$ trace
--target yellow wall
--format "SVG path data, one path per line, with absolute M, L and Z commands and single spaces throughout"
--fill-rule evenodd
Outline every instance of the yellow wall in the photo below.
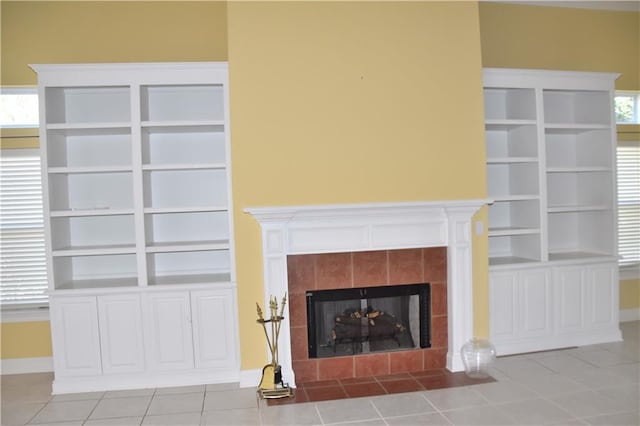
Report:
M 4 323 L 0 324 L 0 359 L 15 358 L 26 358 L 47 357 L 51 356 L 51 339 L 49 321 L 36 321 L 38 322 L 16 323 Z
M 482 62 L 485 67 L 531 68 L 566 70 L 612 72 L 623 73 L 616 83 L 618 90 L 640 90 L 640 13 L 551 7 L 530 6 L 482 2 L 479 7 L 481 32 Z
M 640 279 L 632 279 L 630 280 L 622 280 L 620 283 L 620 309 L 636 309 L 640 308 Z
M 36 74 L 28 68 L 28 64 L 38 63 L 127 62 L 227 60 L 226 2 L 186 2 L 182 1 L 140 2 L 105 2 L 8 1 L 4 0 L 0 3 L 1 11 L 1 85 L 36 85 Z
M 302 2 L 260 3 L 231 2 L 228 6 L 228 29 L 231 96 L 233 179 L 243 368 L 256 368 L 264 364 L 264 354 L 254 349 L 263 345 L 262 331 L 255 323 L 255 302 L 263 299 L 260 229 L 254 219 L 241 211 L 249 206 L 355 203 L 471 198 L 485 197 L 484 139 L 477 4 L 471 2 L 461 3 Z M 474 275 L 479 297 L 486 292 L 487 273 L 486 252 Z M 481 332 L 486 332 L 486 325 L 479 326 Z M 475 318 L 482 324 L 487 318 Z
M 516 5 L 483 2 L 479 5 L 483 67 L 531 68 L 588 71 L 613 72 L 622 74 L 616 82 L 617 90 L 640 90 L 640 13 Z M 621 281 L 620 290 L 620 309 L 640 309 L 640 280 Z

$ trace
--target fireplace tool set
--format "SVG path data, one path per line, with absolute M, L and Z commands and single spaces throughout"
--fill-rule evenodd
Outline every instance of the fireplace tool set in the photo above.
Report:
M 280 311 L 278 314 L 278 303 L 275 297 L 271 297 L 269 302 L 270 318 L 265 319 L 261 307 L 256 303 L 258 318 L 257 322 L 262 325 L 269 348 L 271 356 L 271 362 L 263 367 L 261 381 L 258 387 L 258 392 L 261 398 L 266 399 L 271 399 L 289 397 L 293 395 L 292 388 L 283 382 L 281 367 L 278 363 L 278 341 L 286 300 L 286 293 L 280 303 Z M 267 330 L 267 324 L 270 324 L 270 334 Z

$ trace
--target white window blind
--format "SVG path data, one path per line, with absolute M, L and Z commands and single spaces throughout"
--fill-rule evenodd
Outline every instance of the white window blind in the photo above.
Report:
M 620 261 L 620 266 L 627 266 L 640 263 L 640 142 L 625 142 L 619 141 L 617 149 L 618 201 L 618 241 Z
M 47 303 L 47 281 L 41 181 L 40 156 L 38 150 L 27 149 L 2 150 L 0 158 L 0 302 L 3 306 L 28 305 L 42 305 Z

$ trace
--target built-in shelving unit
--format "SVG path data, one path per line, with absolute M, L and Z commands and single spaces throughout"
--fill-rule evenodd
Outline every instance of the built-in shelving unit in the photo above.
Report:
M 142 341 L 137 349 L 153 353 L 145 359 L 165 360 L 176 354 L 171 347 L 182 348 L 187 339 L 153 347 L 153 335 L 146 322 L 163 323 L 148 312 L 165 312 L 156 303 L 175 303 L 178 310 L 191 309 L 189 299 L 200 291 L 208 298 L 217 291 L 223 292 L 222 321 L 211 330 L 211 337 L 222 334 L 232 338 L 224 353 L 227 367 L 237 368 L 236 336 L 220 329 L 228 326 L 235 334 L 235 276 L 230 172 L 227 64 L 222 63 L 166 63 L 162 64 L 111 64 L 35 65 L 39 77 L 41 132 L 48 254 L 52 310 L 77 310 L 81 304 L 86 314 L 97 309 L 95 322 L 101 330 L 107 317 L 101 314 L 101 306 L 109 306 L 111 314 L 116 314 L 120 296 L 127 299 L 126 307 L 139 321 L 150 346 L 145 349 Z M 76 384 L 63 378 L 78 375 L 69 354 L 82 357 L 89 353 L 69 343 L 74 327 L 53 315 L 52 327 L 58 391 L 77 390 Z M 146 290 L 157 286 L 174 293 L 168 298 L 148 296 Z M 176 338 L 192 328 L 190 322 L 170 325 L 176 328 L 168 332 Z M 141 355 L 136 353 L 134 370 L 149 373 Z M 102 353 L 100 362 L 86 362 L 97 365 L 103 363 L 100 371 L 114 371 L 114 366 L 104 365 L 106 354 Z M 100 345 L 126 352 L 118 343 L 99 341 Z M 119 300 L 106 304 L 102 298 L 108 296 Z M 111 325 L 110 334 L 116 329 L 126 335 L 126 330 Z M 177 315 L 176 321 L 191 321 L 184 315 Z M 179 365 L 195 365 L 193 359 Z M 162 347 L 171 352 L 157 354 Z M 200 347 L 198 341 L 188 344 Z
M 549 259 L 579 258 L 596 255 L 615 255 L 615 233 L 614 196 L 615 189 L 612 133 L 614 126 L 611 117 L 610 92 L 605 90 L 594 91 L 580 90 L 543 90 L 545 125 L 546 174 L 548 198 Z
M 488 196 L 495 201 L 490 207 L 489 224 L 490 252 L 491 261 L 495 263 L 525 262 L 541 260 L 540 184 L 539 175 L 540 163 L 539 159 L 536 99 L 536 93 L 534 89 L 508 88 L 485 88 L 486 135 Z
M 145 84 L 133 80 L 127 85 L 83 85 L 64 87 L 45 87 L 46 169 L 51 217 L 52 265 L 55 288 L 65 289 L 82 288 L 97 278 L 107 288 L 111 278 L 117 288 L 125 280 L 130 285 L 153 285 L 158 282 L 189 283 L 188 275 L 204 275 L 213 280 L 231 281 L 231 262 L 228 151 L 225 87 L 223 83 Z M 135 241 L 142 235 L 145 241 Z
M 570 342 L 586 344 L 617 339 L 617 285 L 615 187 L 615 126 L 612 103 L 615 78 L 614 74 L 503 69 L 484 69 L 487 187 L 488 196 L 495 201 L 489 207 L 489 250 L 491 306 L 493 321 L 491 333 L 502 353 L 549 349 Z M 565 332 L 560 325 L 549 323 L 555 314 L 559 322 L 569 311 L 576 315 L 573 334 L 563 334 L 567 341 L 561 343 L 557 338 Z M 596 277 L 605 279 L 603 283 L 589 281 L 588 273 L 573 274 L 592 262 L 601 262 Z M 599 334 L 593 330 L 588 315 L 599 315 L 606 320 L 602 326 L 606 333 Z M 592 293 L 596 286 L 602 286 L 598 297 L 607 294 L 600 303 Z M 569 290 L 579 305 L 567 306 Z M 539 311 L 542 315 L 528 318 L 522 312 Z M 495 311 L 510 311 L 511 322 L 505 322 L 505 313 Z M 542 348 L 540 336 L 550 337 Z M 561 267 L 569 268 L 571 273 L 563 274 Z M 591 340 L 587 337 L 588 331 L 592 332 Z

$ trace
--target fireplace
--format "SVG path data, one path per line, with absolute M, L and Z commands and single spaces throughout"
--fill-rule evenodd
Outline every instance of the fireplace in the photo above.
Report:
M 290 332 L 292 366 L 297 382 L 311 382 L 322 380 L 377 376 L 445 367 L 448 344 L 447 295 L 447 246 L 403 249 L 291 255 L 287 256 L 287 277 L 289 298 Z M 423 336 L 414 324 L 412 347 L 406 347 L 406 334 L 378 333 L 386 341 L 369 342 L 369 351 L 365 351 L 367 333 L 385 331 L 384 329 L 362 330 L 362 342 L 341 332 L 333 355 L 333 347 L 327 349 L 325 337 L 321 337 L 321 355 L 329 352 L 332 356 L 314 357 L 313 349 L 309 348 L 310 335 L 324 325 L 311 328 L 308 323 L 309 313 L 314 314 L 308 307 L 308 293 L 327 299 L 326 294 L 348 295 L 356 298 L 363 318 L 368 310 L 388 312 L 398 320 L 379 324 L 374 321 L 375 326 L 398 323 L 402 327 L 411 328 L 401 316 L 405 315 L 424 316 Z M 404 294 L 413 295 L 414 310 L 412 314 L 386 301 L 381 306 L 382 296 Z M 350 313 L 354 306 L 344 305 L 336 310 L 336 314 Z M 335 328 L 335 316 L 323 322 L 333 323 L 328 331 Z M 394 344 L 393 337 L 400 339 L 401 346 Z M 382 349 L 371 351 L 371 343 L 379 348 L 383 345 Z M 374 297 L 361 297 L 361 293 Z
M 424 283 L 382 287 L 365 287 L 345 289 L 306 291 L 308 358 L 325 358 L 431 347 L 430 332 L 431 315 L 430 284 Z
M 461 346 L 473 336 L 473 305 L 471 227 L 472 215 L 489 200 L 469 200 L 435 201 L 394 203 L 246 208 L 245 212 L 250 213 L 260 225 L 262 237 L 262 251 L 264 282 L 264 298 L 267 303 L 271 295 L 280 296 L 289 291 L 288 268 L 291 260 L 301 255 L 327 256 L 334 265 L 336 256 L 345 258 L 374 253 L 387 250 L 391 253 L 413 253 L 443 247 L 446 259 L 446 321 L 431 326 L 444 342 L 444 364 L 449 371 L 462 371 L 464 367 L 460 354 Z M 291 385 L 295 386 L 298 373 L 294 371 L 292 353 L 302 340 L 291 332 L 296 321 L 302 321 L 306 333 L 306 319 L 300 318 L 300 313 L 291 310 L 294 303 L 293 296 L 281 327 L 279 345 L 279 359 L 284 376 Z M 256 376 L 249 372 L 241 382 L 250 385 L 260 376 L 256 369 Z M 347 357 L 314 359 L 329 366 Z M 358 369 L 357 360 L 368 357 L 381 357 L 377 354 L 353 356 L 357 377 Z M 389 354 L 408 354 L 412 357 L 426 349 L 391 352 Z M 430 280 L 402 280 L 419 284 Z M 400 277 L 404 273 L 403 269 L 396 271 Z M 320 268 L 321 273 L 325 273 L 327 268 Z M 304 290 L 301 296 L 304 307 Z

